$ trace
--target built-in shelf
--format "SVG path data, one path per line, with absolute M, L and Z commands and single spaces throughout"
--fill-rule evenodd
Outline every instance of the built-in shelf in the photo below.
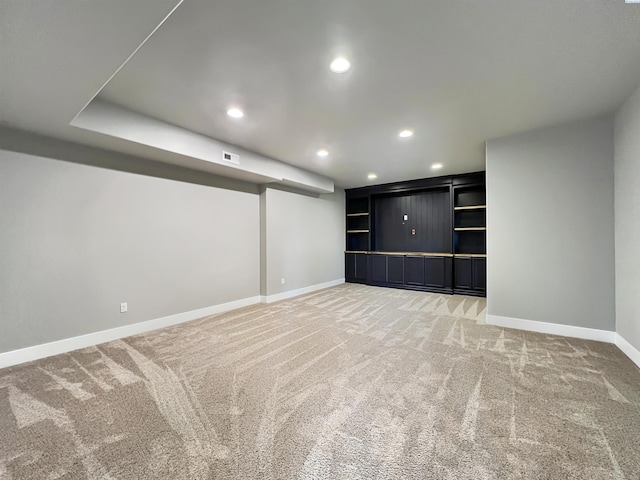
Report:
M 454 207 L 454 210 L 458 211 L 465 210 L 469 210 L 486 209 L 486 205 L 475 205 L 473 206 L 458 206 Z
M 345 253 L 358 254 L 380 255 L 403 256 L 416 256 L 439 257 L 445 257 L 464 256 L 468 257 L 473 256 L 484 256 L 486 255 L 468 254 L 459 254 L 455 255 L 451 253 L 418 252 L 400 252 L 392 251 L 394 252 L 384 251 L 373 251 L 351 250 L 345 250 Z
M 358 197 L 346 199 L 346 248 L 348 256 L 357 258 L 360 281 L 366 280 L 366 253 L 371 248 L 370 235 L 369 197 L 366 195 Z
M 411 256 L 419 256 L 440 257 L 453 257 L 453 253 L 444 253 L 422 252 L 399 252 L 371 251 L 370 254 L 388 255 Z
M 454 187 L 454 245 L 453 274 L 453 292 L 460 294 L 475 294 L 484 296 L 486 292 L 486 192 L 484 183 Z
M 347 217 L 354 217 L 363 216 L 367 216 L 370 214 L 367 212 L 363 212 L 365 213 L 353 213 L 347 214 Z

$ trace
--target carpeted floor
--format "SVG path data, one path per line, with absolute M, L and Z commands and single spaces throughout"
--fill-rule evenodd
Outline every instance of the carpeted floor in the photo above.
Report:
M 484 326 L 485 299 L 449 296 L 347 284 L 275 304 L 258 305 L 0 371 L 0 479 L 458 479 L 640 479 L 640 371 L 613 345 Z

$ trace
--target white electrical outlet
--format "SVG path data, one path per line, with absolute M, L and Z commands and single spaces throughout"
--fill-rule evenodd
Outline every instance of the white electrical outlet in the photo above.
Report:
M 281 284 L 285 284 L 285 278 L 283 278 L 285 277 L 281 278 Z
M 125 302 L 120 304 L 120 313 L 126 313 L 128 310 L 128 304 Z

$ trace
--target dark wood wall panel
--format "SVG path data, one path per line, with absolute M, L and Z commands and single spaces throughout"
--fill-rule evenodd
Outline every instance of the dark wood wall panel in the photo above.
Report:
M 450 253 L 452 248 L 452 233 L 450 201 L 450 192 L 448 188 L 432 190 L 408 195 L 382 196 L 374 199 L 375 223 L 373 238 L 374 248 L 378 251 L 393 251 Z M 408 219 L 404 220 L 406 214 Z

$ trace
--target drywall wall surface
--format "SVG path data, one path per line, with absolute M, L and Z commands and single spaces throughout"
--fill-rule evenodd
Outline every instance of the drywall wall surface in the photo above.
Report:
M 262 186 L 260 192 L 260 293 L 263 297 L 267 295 L 267 224 L 266 220 L 267 198 L 266 187 Z
M 337 188 L 334 193 L 314 196 L 267 187 L 263 193 L 265 204 L 266 269 L 265 276 L 266 287 L 262 293 L 268 296 L 337 280 L 344 278 L 345 204 L 345 191 Z
M 615 236 L 616 304 L 616 331 L 637 350 L 640 350 L 640 87 L 625 103 L 616 114 L 614 128 L 615 166 Z
M 0 323 L 0 353 L 26 347 L 257 296 L 260 288 L 260 228 L 258 192 L 231 190 L 121 172 L 4 150 L 0 150 Z M 128 313 L 120 314 L 120 302 L 128 302 Z
M 613 185 L 613 122 L 611 118 L 599 118 L 524 133 L 487 142 L 487 276 L 488 314 L 506 317 L 605 330 L 614 330 L 615 324 Z

